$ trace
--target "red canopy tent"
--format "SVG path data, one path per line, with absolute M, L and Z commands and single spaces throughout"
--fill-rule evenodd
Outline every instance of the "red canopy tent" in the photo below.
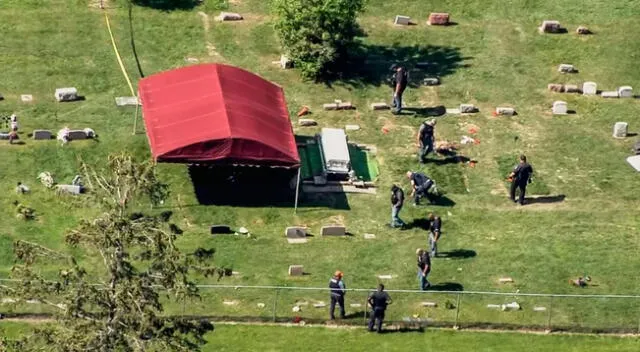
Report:
M 300 160 L 282 88 L 254 74 L 235 67 L 219 64 L 204 64 L 180 68 L 146 77 L 140 81 L 139 90 L 144 120 L 152 154 L 157 161 L 183 163 L 218 163 L 286 167 L 292 168 L 299 167 Z

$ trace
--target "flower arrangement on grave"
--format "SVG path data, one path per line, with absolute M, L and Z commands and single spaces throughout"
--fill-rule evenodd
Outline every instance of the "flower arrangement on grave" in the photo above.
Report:
M 26 206 L 16 201 L 14 204 L 16 205 L 16 218 L 22 220 L 31 220 L 35 218 L 35 210 L 32 208 Z
M 52 188 L 55 183 L 53 179 L 53 178 L 49 172 L 43 172 L 39 174 L 37 178 L 39 179 L 44 186 L 48 188 Z

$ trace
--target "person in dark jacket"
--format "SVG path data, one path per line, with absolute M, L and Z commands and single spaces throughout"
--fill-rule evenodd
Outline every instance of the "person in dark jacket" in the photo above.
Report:
M 531 181 L 533 170 L 532 166 L 528 163 L 525 155 L 520 155 L 520 159 L 519 164 L 515 166 L 513 170 L 510 174 L 508 178 L 511 182 L 510 195 L 510 199 L 514 202 L 524 205 L 525 200 L 526 188 Z M 517 188 L 519 191 L 519 198 L 517 201 L 515 197 Z
M 394 228 L 402 227 L 406 224 L 399 218 L 399 213 L 401 210 L 404 203 L 404 191 L 398 186 L 394 184 L 391 189 L 391 222 L 390 226 Z
M 406 174 L 407 178 L 410 180 L 411 184 L 412 191 L 410 196 L 414 197 L 414 205 L 419 205 L 421 197 L 427 197 L 430 201 L 428 193 L 430 189 L 434 185 L 434 181 L 422 173 L 409 171 Z
M 420 290 L 427 290 L 431 285 L 428 280 L 428 276 L 431 270 L 431 264 L 430 257 L 427 251 L 420 248 L 416 250 L 419 285 Z
M 423 122 L 420 127 L 417 138 L 417 143 L 419 148 L 418 155 L 418 159 L 420 163 L 425 163 L 428 154 L 434 152 L 434 140 L 435 126 L 436 122 L 435 119 Z
M 429 213 L 427 218 L 429 222 L 429 241 L 430 257 L 434 259 L 437 255 L 437 241 L 439 240 L 441 232 L 442 221 L 440 217 L 432 213 Z
M 380 333 L 382 332 L 382 326 L 387 306 L 393 302 L 387 292 L 384 292 L 384 285 L 379 283 L 378 289 L 369 296 L 367 301 L 372 309 L 368 326 L 368 331 L 374 331 L 374 326 L 377 320 L 377 332 Z
M 394 114 L 400 114 L 402 107 L 402 96 L 408 84 L 408 76 L 407 72 L 405 68 L 401 66 L 397 66 L 394 73 L 392 81 L 393 89 L 392 112 Z
M 344 319 L 346 315 L 345 312 L 345 308 L 344 297 L 346 293 L 346 286 L 343 280 L 343 273 L 340 271 L 336 271 L 334 275 L 330 280 L 329 284 L 330 292 L 330 319 L 334 321 L 335 317 L 334 314 L 336 303 L 339 305 L 340 311 L 340 318 Z

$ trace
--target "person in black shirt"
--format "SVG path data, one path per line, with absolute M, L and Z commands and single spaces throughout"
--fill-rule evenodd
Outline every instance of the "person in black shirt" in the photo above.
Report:
M 429 226 L 429 239 L 430 257 L 435 258 L 437 254 L 437 241 L 439 240 L 441 232 L 441 228 L 442 222 L 440 217 L 430 212 L 428 216 Z
M 509 180 L 511 181 L 510 195 L 510 199 L 514 202 L 518 202 L 520 205 L 524 205 L 525 196 L 526 190 L 527 185 L 531 182 L 531 177 L 533 173 L 533 167 L 528 163 L 525 155 L 521 155 L 519 164 L 515 166 L 513 170 L 509 176 Z M 516 189 L 519 189 L 520 191 L 518 200 L 515 199 Z
M 391 222 L 390 226 L 395 228 L 402 227 L 406 224 L 399 218 L 399 213 L 402 208 L 404 201 L 404 193 L 401 188 L 394 184 L 391 189 Z
M 397 114 L 401 112 L 402 106 L 402 97 L 403 93 L 407 86 L 408 82 L 408 75 L 406 70 L 403 66 L 398 66 L 395 70 L 392 81 L 393 86 L 393 90 L 392 113 Z
M 344 297 L 346 293 L 346 286 L 343 280 L 343 273 L 340 271 L 336 271 L 334 275 L 331 279 L 329 283 L 330 293 L 330 319 L 334 321 L 335 317 L 334 314 L 336 303 L 339 305 L 340 311 L 340 318 L 344 320 L 346 316 L 345 309 Z
M 418 206 L 420 202 L 420 198 L 424 197 L 428 197 L 428 192 L 430 188 L 434 185 L 434 181 L 422 173 L 416 172 L 408 171 L 406 175 L 411 183 L 412 191 L 410 196 L 414 197 L 414 205 Z
M 419 130 L 418 134 L 417 143 L 419 147 L 418 158 L 420 163 L 424 163 L 428 154 L 434 151 L 434 132 L 436 121 L 434 119 L 427 121 L 423 122 Z
M 380 333 L 382 332 L 382 325 L 384 318 L 386 309 L 388 305 L 392 303 L 390 296 L 384 290 L 384 285 L 379 283 L 377 291 L 372 293 L 369 297 L 367 301 L 372 309 L 368 327 L 369 332 L 374 330 L 374 326 L 377 319 L 377 332 Z
M 417 249 L 416 253 L 417 257 L 418 277 L 420 285 L 420 289 L 424 291 L 428 289 L 431 285 L 428 280 L 428 276 L 431 270 L 431 264 L 430 257 L 428 252 L 422 249 Z

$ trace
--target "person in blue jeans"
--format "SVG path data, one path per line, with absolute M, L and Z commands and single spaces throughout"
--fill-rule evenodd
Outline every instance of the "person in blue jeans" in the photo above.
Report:
M 407 86 L 408 82 L 408 75 L 406 69 L 402 66 L 397 66 L 392 80 L 393 88 L 392 113 L 395 114 L 399 114 L 402 109 L 402 96 Z
M 414 197 L 414 206 L 419 205 L 421 197 L 426 197 L 430 202 L 434 202 L 429 196 L 429 191 L 434 184 L 434 181 L 424 174 L 420 172 L 415 172 L 409 171 L 405 174 L 410 181 L 412 190 L 410 196 Z
M 391 222 L 390 226 L 394 228 L 402 228 L 405 224 L 399 217 L 399 213 L 402 208 L 404 201 L 404 192 L 401 188 L 394 184 L 391 189 Z
M 434 259 L 437 255 L 437 243 L 440 237 L 441 231 L 442 221 L 440 217 L 432 213 L 429 213 L 427 219 L 429 222 L 429 243 L 430 257 Z
M 431 285 L 428 280 L 428 276 L 430 272 L 431 268 L 430 256 L 429 256 L 428 252 L 420 248 L 418 248 L 416 252 L 417 258 L 417 264 L 418 270 L 417 270 L 419 282 L 419 289 L 423 291 L 428 289 Z

